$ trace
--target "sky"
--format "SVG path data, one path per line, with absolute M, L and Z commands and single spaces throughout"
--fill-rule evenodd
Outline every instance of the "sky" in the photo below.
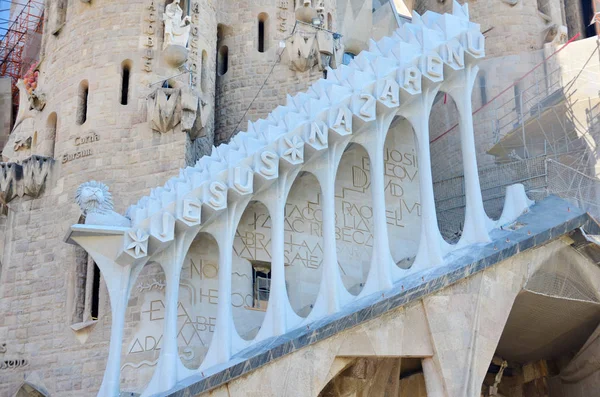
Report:
M 7 0 L 0 0 L 0 38 L 3 38 L 6 33 L 6 29 L 8 28 L 8 24 L 7 19 L 9 19 L 10 15 L 10 14 L 9 10 L 11 5 L 11 1 Z

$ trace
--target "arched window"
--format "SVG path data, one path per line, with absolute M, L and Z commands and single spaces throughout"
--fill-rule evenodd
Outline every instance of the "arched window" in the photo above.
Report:
M 351 60 L 356 56 L 354 53 L 350 52 L 345 52 L 343 56 L 343 58 L 342 63 L 345 65 L 349 65 Z
M 81 125 L 85 123 L 87 119 L 88 101 L 89 89 L 89 85 L 87 80 L 85 80 L 80 83 L 78 93 L 78 104 L 76 118 L 77 125 Z
M 219 48 L 218 67 L 218 76 L 222 76 L 227 73 L 228 69 L 228 47 L 224 45 Z
M 333 31 L 333 23 L 332 14 L 330 13 L 328 13 L 327 18 L 327 29 L 331 31 Z
M 204 49 L 202 52 L 201 61 L 201 77 L 200 75 L 201 82 L 201 88 L 202 92 L 206 92 L 207 91 L 208 83 L 208 64 L 207 53 Z
M 260 13 L 258 17 L 258 51 L 262 53 L 266 51 L 268 46 L 267 35 L 267 26 L 268 14 L 264 13 Z
M 120 103 L 123 105 L 127 105 L 129 96 L 130 80 L 131 62 L 130 60 L 126 60 L 121 64 L 122 68 L 122 74 L 121 95 L 121 99 Z

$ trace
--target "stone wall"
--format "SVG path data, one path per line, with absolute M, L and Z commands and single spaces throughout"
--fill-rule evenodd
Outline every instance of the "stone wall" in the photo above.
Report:
M 226 46 L 228 50 L 228 65 L 226 73 L 218 73 L 216 84 L 216 103 L 217 109 L 215 130 L 217 143 L 228 141 L 234 134 L 246 128 L 248 120 L 255 120 L 265 116 L 277 106 L 285 103 L 286 95 L 306 90 L 311 83 L 323 77 L 323 73 L 315 66 L 306 72 L 298 72 L 290 70 L 289 66 L 281 61 L 282 48 L 279 43 L 289 37 L 294 30 L 295 23 L 294 4 L 300 5 L 300 1 L 290 0 L 265 0 L 246 2 L 229 0 L 220 2 L 218 14 L 219 30 L 219 48 Z M 258 52 L 258 23 L 260 14 L 266 15 L 265 28 L 265 52 Z M 332 13 L 334 31 L 338 20 L 334 13 L 337 0 L 325 0 L 325 13 Z
M 146 120 L 146 97 L 151 91 L 150 84 L 174 74 L 159 57 L 162 46 L 162 23 L 148 22 L 151 0 L 126 2 L 108 1 L 87 3 L 73 0 L 68 2 L 63 25 L 55 25 L 57 8 L 49 8 L 44 41 L 44 57 L 41 61 L 38 90 L 46 94 L 46 105 L 42 111 L 33 110 L 25 115 L 32 120 L 31 127 L 39 143 L 51 137 L 55 143 L 51 151 L 56 163 L 42 195 L 39 199 L 18 198 L 9 203 L 8 215 L 2 218 L 3 251 L 0 278 L 0 343 L 8 343 L 4 359 L 24 359 L 26 364 L 14 369 L 0 371 L 0 395 L 12 395 L 24 380 L 33 378 L 53 395 L 91 395 L 98 391 L 106 362 L 110 324 L 110 309 L 105 286 L 101 281 L 98 321 L 76 332 L 71 326 L 79 318 L 82 270 L 77 267 L 77 250 L 62 239 L 71 225 L 78 222 L 81 212 L 74 202 L 74 196 L 79 184 L 92 178 L 110 185 L 117 212 L 124 213 L 128 205 L 164 182 L 186 164 L 189 138 L 179 128 L 164 134 L 152 131 Z M 130 61 L 131 67 L 128 104 L 121 105 L 122 63 Z M 212 2 L 203 1 L 201 29 L 216 26 Z M 80 125 L 76 122 L 81 109 L 81 84 L 87 81 L 88 95 L 86 120 Z M 206 33 L 204 45 L 209 55 L 208 69 L 214 69 L 214 35 Z M 146 52 L 149 35 L 154 37 L 154 57 L 147 73 Z M 164 4 L 154 2 L 157 12 L 153 19 L 160 21 Z M 209 76 L 206 94 L 211 101 L 213 85 Z M 33 141 L 32 155 L 43 149 Z M 56 119 L 55 132 L 48 128 L 49 121 Z M 148 34 L 150 24 L 155 29 L 153 35 Z M 209 131 L 209 146 L 213 140 Z M 52 28 L 59 29 L 52 35 Z
M 542 49 L 545 42 L 546 30 L 555 24 L 565 25 L 561 13 L 560 0 L 539 1 L 547 5 L 546 10 L 547 14 L 543 14 L 538 11 L 538 0 L 486 0 L 484 1 L 468 1 L 470 20 L 481 25 L 481 31 L 486 32 L 486 57 L 495 57 Z M 437 0 L 416 0 L 415 5 L 415 10 L 420 13 L 430 10 L 440 13 L 452 11 L 452 1 L 448 0 L 441 2 Z

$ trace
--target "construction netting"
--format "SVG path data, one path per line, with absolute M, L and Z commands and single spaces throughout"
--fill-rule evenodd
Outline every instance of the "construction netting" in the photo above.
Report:
M 572 203 L 573 205 L 586 211 L 597 219 L 600 219 L 600 179 L 583 173 L 566 165 L 560 163 L 552 159 L 547 159 L 548 179 L 548 190 Z

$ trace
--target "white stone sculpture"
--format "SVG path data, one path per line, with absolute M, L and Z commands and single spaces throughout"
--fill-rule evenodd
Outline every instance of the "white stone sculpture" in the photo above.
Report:
M 226 362 L 245 347 L 338 312 L 357 297 L 351 296 L 342 283 L 336 248 L 336 175 L 346 146 L 360 144 L 368 154 L 372 203 L 372 254 L 366 282 L 358 298 L 388 289 L 408 274 L 443 265 L 445 256 L 457 248 L 490 241 L 489 232 L 493 226 L 484 210 L 477 167 L 471 101 L 478 69 L 476 62 L 485 56 L 485 39 L 478 25 L 469 21 L 468 6 L 455 3 L 452 14 L 440 15 L 429 11 L 422 16 L 416 13 L 392 35 L 370 43 L 369 49 L 358 54 L 351 63 L 329 71 L 327 78 L 318 80 L 306 92 L 288 97 L 286 104 L 275 109 L 264 119 L 248 123 L 248 128 L 200 159 L 193 167 L 188 167 L 130 207 L 131 228 L 125 233 L 119 228 L 110 236 L 97 236 L 80 225 L 72 226 L 71 240 L 85 248 L 104 273 L 111 301 L 112 317 L 109 358 L 99 396 L 118 396 L 125 317 L 132 285 L 146 263 L 153 261 L 160 263 L 165 275 L 164 320 L 162 326 L 162 344 L 154 375 L 141 396 L 163 394 L 194 373 L 182 365 L 177 345 L 179 288 L 184 259 L 198 233 L 202 231 L 213 236 L 218 247 L 218 297 L 214 333 L 206 356 L 197 373 Z M 301 171 L 313 172 L 321 187 L 323 255 L 321 283 L 314 307 L 306 320 L 295 314 L 289 301 L 285 279 L 285 209 L 292 182 Z M 247 204 L 251 200 L 263 202 L 270 215 L 271 280 L 268 307 L 261 327 L 254 341 L 241 341 L 232 324 L 232 250 L 237 226 Z M 410 269 L 398 269 L 391 253 L 387 222 L 384 146 L 391 124 L 399 115 L 412 125 L 417 143 L 419 197 L 421 221 L 416 257 Z M 438 226 L 434 196 L 429 139 L 429 118 L 435 96 L 441 90 L 450 94 L 457 105 L 464 168 L 466 201 L 464 230 L 458 245 L 452 246 L 443 240 Z M 314 40 L 305 48 L 296 43 L 300 52 L 315 49 Z M 115 217 L 112 226 L 120 226 Z
M 180 0 L 173 0 L 173 2 L 167 5 L 164 12 L 163 17 L 165 28 L 163 47 L 163 50 L 172 45 L 178 45 L 187 48 L 191 26 L 191 18 L 188 16 L 183 17 L 183 11 L 179 5 Z
M 113 211 L 114 207 L 111 194 L 108 188 L 105 184 L 93 180 L 84 183 L 80 185 L 77 191 L 75 199 L 86 219 L 85 224 L 94 225 L 107 225 L 128 227 L 131 224 L 129 219 Z

